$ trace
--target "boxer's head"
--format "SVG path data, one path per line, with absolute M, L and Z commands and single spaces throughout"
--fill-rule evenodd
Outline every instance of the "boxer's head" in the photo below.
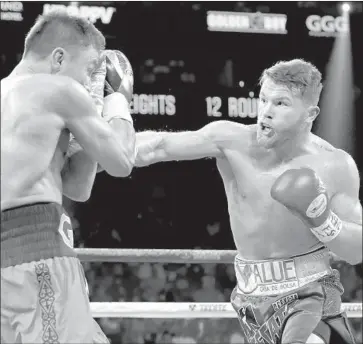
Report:
M 282 61 L 265 70 L 262 74 L 260 81 L 261 88 L 259 100 L 257 138 L 259 143 L 268 148 L 273 147 L 280 143 L 298 136 L 300 132 L 310 131 L 314 120 L 319 113 L 318 102 L 322 88 L 321 79 L 321 74 L 315 66 L 301 59 L 295 59 L 287 62 Z
M 39 17 L 34 25 L 26 36 L 23 59 L 30 59 L 41 65 L 44 72 L 69 76 L 84 85 L 88 84 L 91 74 L 98 64 L 100 59 L 100 54 L 105 47 L 105 39 L 101 32 L 91 23 L 86 19 L 76 16 L 72 16 L 63 11 L 55 11 Z

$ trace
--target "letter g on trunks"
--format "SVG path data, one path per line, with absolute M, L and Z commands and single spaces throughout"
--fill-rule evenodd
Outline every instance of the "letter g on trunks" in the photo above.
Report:
M 62 214 L 60 220 L 60 224 L 58 230 L 64 242 L 68 247 L 73 248 L 74 244 L 73 232 L 70 218 L 65 214 Z

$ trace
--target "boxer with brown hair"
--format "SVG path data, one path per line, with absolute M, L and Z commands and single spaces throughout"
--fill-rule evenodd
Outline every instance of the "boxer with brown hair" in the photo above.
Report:
M 343 291 L 338 272 L 330 267 L 329 255 L 331 251 L 352 265 L 362 262 L 362 209 L 359 199 L 360 180 L 357 166 L 349 154 L 331 145 L 311 132 L 313 122 L 319 113 L 318 101 L 322 89 L 321 74 L 313 64 L 299 59 L 289 61 L 282 61 L 265 70 L 261 78 L 257 125 L 245 125 L 228 121 L 215 121 L 196 131 L 174 133 L 170 132 L 142 132 L 136 134 L 138 153 L 135 166 L 146 166 L 160 161 L 189 160 L 211 157 L 216 158 L 218 169 L 223 181 L 227 198 L 231 227 L 238 254 L 235 259 L 237 285 L 232 294 L 231 301 L 238 315 L 247 343 L 355 343 L 345 314 L 341 312 L 341 295 Z

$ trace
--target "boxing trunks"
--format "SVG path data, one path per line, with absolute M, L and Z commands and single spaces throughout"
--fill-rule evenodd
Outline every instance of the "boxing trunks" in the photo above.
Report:
M 64 210 L 60 205 L 52 203 L 40 203 L 7 210 L 1 213 L 1 343 L 109 343 L 107 338 L 94 320 L 91 313 L 87 290 L 87 286 L 83 269 L 73 249 L 73 234 L 70 219 Z
M 246 343 L 266 343 L 273 344 L 306 343 L 312 332 L 326 343 L 355 343 L 353 335 L 346 316 L 341 310 L 341 296 L 344 290 L 339 280 L 339 271 L 331 269 L 329 262 L 329 252 L 325 247 L 311 253 L 293 258 L 256 261 L 245 260 L 237 255 L 235 259 L 235 268 L 237 284 L 231 295 L 231 302 L 238 315 L 239 320 Z

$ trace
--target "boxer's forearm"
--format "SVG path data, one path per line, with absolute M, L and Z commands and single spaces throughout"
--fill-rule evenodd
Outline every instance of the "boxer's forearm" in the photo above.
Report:
M 163 137 L 168 133 L 164 132 L 145 131 L 143 132 L 136 133 L 136 149 L 137 153 L 135 162 L 135 166 L 140 167 L 147 166 L 159 162 L 164 161 L 166 158 L 165 150 L 163 148 Z
M 125 149 L 125 154 L 124 159 L 129 163 L 130 169 L 129 175 L 130 174 L 134 165 L 135 165 L 136 149 L 135 145 L 136 145 L 135 131 L 132 124 L 125 120 L 120 118 L 115 118 L 110 120 L 109 124 L 114 132 L 116 132 L 119 137 L 120 141 Z M 104 168 L 99 164 L 97 167 L 97 173 L 103 172 Z
M 91 159 L 87 153 L 79 146 L 71 152 L 68 153 L 68 157 L 65 165 L 62 171 L 63 193 L 65 196 L 75 201 L 84 202 L 89 199 L 95 179 L 97 168 L 97 163 Z
M 353 265 L 358 264 L 362 262 L 362 225 L 343 221 L 343 227 L 341 231 L 338 236 L 331 241 L 324 244 L 331 250 L 331 251 L 347 262 Z
M 136 138 L 134 129 L 133 124 L 121 118 L 113 118 L 109 123 L 113 131 L 118 134 L 121 142 L 125 149 L 125 157 L 129 162 L 132 168 L 135 162 L 135 154 Z
M 220 133 L 215 133 L 216 129 L 210 125 L 208 125 L 197 131 L 171 132 L 144 132 L 136 134 L 136 145 L 138 153 L 136 160 L 136 166 L 144 166 L 163 161 L 176 161 L 193 160 L 210 157 L 221 157 L 223 154 L 217 142 L 221 142 Z
M 124 95 L 116 92 L 108 96 L 104 99 L 104 104 L 102 116 L 104 120 L 108 122 L 116 139 L 122 148 L 119 158 L 124 164 L 124 173 L 123 177 L 127 177 L 131 172 L 134 166 L 135 160 L 135 141 L 136 141 L 132 118 L 130 113 L 128 101 Z M 97 169 L 97 173 L 104 171 L 104 166 L 99 165 Z
M 185 144 L 184 139 L 181 143 L 179 137 L 184 134 L 182 132 L 178 133 L 146 131 L 144 132 L 136 133 L 136 142 L 137 154 L 135 164 L 138 167 L 148 166 L 155 163 L 176 160 L 184 160 L 179 158 L 182 151 L 185 151 Z
M 326 243 L 330 250 L 352 265 L 359 264 L 362 260 L 362 208 L 357 193 L 356 189 L 352 196 L 345 193 L 339 193 L 335 194 L 331 201 L 331 207 L 332 211 L 342 223 L 341 229 L 338 235 L 332 240 Z M 358 184 L 359 186 L 359 180 L 354 180 L 354 177 L 351 181 L 351 185 Z M 333 223 L 337 223 L 339 229 L 339 221 L 333 221 Z

